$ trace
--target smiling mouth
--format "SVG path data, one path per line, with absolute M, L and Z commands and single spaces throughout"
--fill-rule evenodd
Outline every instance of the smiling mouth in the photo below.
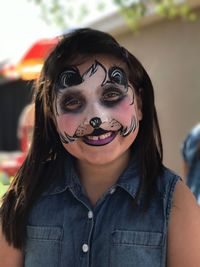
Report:
M 87 144 L 87 145 L 96 146 L 102 146 L 107 144 L 113 141 L 117 134 L 117 132 L 115 132 L 109 131 L 111 132 L 106 132 L 102 134 L 98 135 L 92 135 L 84 136 L 83 138 L 83 142 Z

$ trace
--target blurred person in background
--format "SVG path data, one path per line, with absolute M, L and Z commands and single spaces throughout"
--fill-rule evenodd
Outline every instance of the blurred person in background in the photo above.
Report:
M 185 181 L 195 196 L 199 204 L 200 204 L 200 123 L 196 124 L 187 135 L 183 143 L 182 150 L 182 154 L 183 160 Z
M 1 209 L 0 267 L 79 267 L 83 266 L 98 267 L 197 267 L 200 262 L 200 218 L 199 207 L 192 193 L 179 177 L 162 164 L 162 143 L 154 100 L 154 90 L 149 75 L 136 57 L 123 47 L 109 34 L 91 29 L 78 29 L 71 32 L 62 39 L 46 60 L 35 90 L 35 123 L 32 141 L 26 160 L 15 177 L 8 191 L 3 198 Z
M 33 132 L 34 120 L 34 111 L 35 113 L 34 103 L 31 103 L 26 106 L 25 106 L 20 115 L 18 124 L 17 135 L 18 138 L 20 143 L 20 147 L 22 151 L 26 154 L 27 153 L 30 146 L 31 141 Z
M 22 154 L 17 157 L 17 165 L 21 166 L 26 157 L 31 144 L 33 134 L 34 126 L 35 111 L 35 107 L 34 103 L 28 103 L 23 109 L 21 113 L 18 121 L 17 136 L 19 141 L 20 149 L 22 152 Z
M 31 143 L 34 125 L 34 111 L 35 113 L 34 104 L 33 103 L 26 105 L 23 109 L 19 117 L 17 131 L 17 135 L 19 142 L 19 147 L 20 151 L 15 154 L 11 155 L 7 155 L 0 163 L 0 182 L 1 180 L 4 185 L 9 185 L 13 177 L 16 173 L 24 161 L 27 155 Z

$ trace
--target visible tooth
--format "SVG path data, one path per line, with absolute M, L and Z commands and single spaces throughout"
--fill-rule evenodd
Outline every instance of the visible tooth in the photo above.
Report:
M 113 132 L 109 132 L 108 134 L 107 132 L 107 137 L 110 137 L 112 133 Z
M 90 140 L 96 140 L 94 141 L 98 140 L 102 140 L 107 138 L 111 136 L 112 132 L 108 132 L 108 133 L 97 136 L 88 136 L 86 137 Z
M 102 134 L 104 135 L 100 135 L 99 137 L 102 141 L 102 139 L 106 139 L 107 138 L 107 134 Z
M 107 134 L 100 135 L 100 139 L 105 139 L 111 136 L 112 133 L 110 131 L 109 133 L 105 133 Z

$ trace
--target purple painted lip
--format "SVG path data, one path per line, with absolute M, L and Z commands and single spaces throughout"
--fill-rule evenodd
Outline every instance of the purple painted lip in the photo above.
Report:
M 112 132 L 112 134 L 108 137 L 104 139 L 93 140 L 86 138 L 88 137 L 83 137 L 83 142 L 88 145 L 95 146 L 102 146 L 107 144 L 113 141 L 117 134 L 117 132 Z

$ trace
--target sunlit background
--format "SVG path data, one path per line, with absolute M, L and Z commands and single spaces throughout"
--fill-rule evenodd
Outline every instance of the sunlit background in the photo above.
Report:
M 35 0 L 8 0 L 1 3 L 0 16 L 0 33 L 1 37 L 0 48 L 0 166 L 0 179 L 6 184 L 20 163 L 19 159 L 22 155 L 19 138 L 17 132 L 19 117 L 23 109 L 31 100 L 31 87 L 34 80 L 38 75 L 45 56 L 45 51 L 37 53 L 31 49 L 34 45 L 43 46 L 49 49 L 57 42 L 56 38 L 69 30 L 79 27 L 87 26 L 109 32 L 124 46 L 136 56 L 143 64 L 151 78 L 155 89 L 155 97 L 164 145 L 164 163 L 179 174 L 183 176 L 181 150 L 182 142 L 189 131 L 200 119 L 200 18 L 200 0 L 193 0 L 187 1 L 191 8 L 190 13 L 185 6 L 181 11 L 181 16 L 177 15 L 177 9 L 171 9 L 167 17 L 163 16 L 165 10 L 162 6 L 156 7 L 150 4 L 141 5 L 139 11 L 135 12 L 128 11 L 124 12 L 113 2 L 126 2 L 126 7 L 131 3 L 149 3 L 153 1 L 68 1 L 69 5 L 59 18 L 59 7 L 54 7 L 54 15 L 57 11 L 58 17 L 48 13 L 48 8 L 42 13 L 41 6 L 36 5 Z M 133 20 L 134 15 L 141 20 Z M 186 1 L 174 1 L 181 4 Z M 51 1 L 46 1 L 47 7 Z M 61 3 L 67 2 L 57 1 Z

